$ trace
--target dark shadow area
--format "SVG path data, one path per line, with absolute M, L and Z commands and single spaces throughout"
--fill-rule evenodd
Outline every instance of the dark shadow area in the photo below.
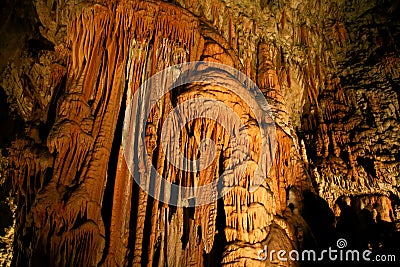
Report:
M 329 250 L 329 248 L 336 251 L 329 256 L 327 251 L 321 261 L 302 261 L 300 266 L 397 266 L 400 259 L 400 235 L 396 228 L 395 223 L 382 220 L 378 214 L 366 208 L 361 209 L 357 202 L 362 196 L 353 197 L 343 196 L 338 199 L 336 203 L 340 210 L 340 216 L 336 218 L 324 200 L 313 193 L 308 192 L 304 194 L 304 207 L 303 216 L 311 228 L 318 245 L 316 252 L 317 258 L 320 257 L 322 250 Z M 338 247 L 338 243 L 340 239 L 344 239 L 346 244 L 343 248 Z M 363 254 L 367 249 L 372 253 L 365 253 L 366 259 L 363 259 Z M 350 251 L 358 251 L 358 257 Z M 378 259 L 384 259 L 385 261 L 378 262 Z M 396 202 L 396 199 L 392 199 L 392 203 Z M 336 257 L 336 260 L 330 260 Z
M 217 202 L 217 210 L 216 227 L 217 233 L 215 236 L 213 246 L 209 254 L 203 254 L 204 262 L 204 267 L 214 267 L 221 266 L 223 252 L 227 243 L 224 230 L 226 226 L 226 218 L 224 208 L 224 203 L 221 197 Z
M 24 124 L 23 120 L 19 118 L 16 114 L 10 114 L 10 107 L 7 101 L 7 96 L 3 88 L 0 87 L 0 123 L 1 127 L 0 136 L 0 148 L 9 147 L 14 139 L 16 139 L 18 133 L 22 132 L 24 128 Z
M 315 238 L 319 249 L 331 245 L 335 238 L 336 237 L 334 223 L 335 225 L 335 217 L 332 211 L 329 207 L 327 202 L 323 199 L 317 195 L 311 192 L 304 192 L 304 206 L 302 214 L 303 217 L 310 227 Z

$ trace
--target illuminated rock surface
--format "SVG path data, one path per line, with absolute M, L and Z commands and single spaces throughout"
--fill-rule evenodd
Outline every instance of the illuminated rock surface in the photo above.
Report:
M 298 266 L 297 262 L 260 261 L 257 254 L 266 244 L 270 250 L 319 249 L 334 245 L 339 237 L 345 238 L 352 247 L 382 251 L 398 251 L 400 242 L 399 162 L 400 70 L 400 5 L 395 1 L 299 1 L 293 0 L 271 1 L 230 0 L 124 1 L 26 1 L 22 3 L 4 2 L 1 12 L 0 69 L 1 150 L 0 173 L 0 206 L 1 218 L 0 261 L 9 261 L 10 236 L 15 232 L 13 266 L 278 266 Z M 221 63 L 242 71 L 256 83 L 269 103 L 275 119 L 277 146 L 271 168 L 262 186 L 251 193 L 247 185 L 255 172 L 250 165 L 246 170 L 246 178 L 220 200 L 203 206 L 186 208 L 169 206 L 150 197 L 133 180 L 126 164 L 121 143 L 125 109 L 142 82 L 170 65 L 199 60 Z M 235 110 L 251 133 L 251 144 L 254 160 L 259 157 L 257 129 L 247 105 L 221 86 L 195 84 L 182 87 L 164 97 L 150 115 L 146 130 L 147 149 L 159 173 L 173 183 L 186 185 L 205 184 L 218 177 L 229 159 L 241 161 L 229 144 L 229 137 L 219 125 L 205 119 L 191 121 L 181 134 L 182 151 L 187 158 L 194 159 L 198 156 L 198 141 L 208 136 L 223 145 L 210 167 L 195 175 L 177 171 L 168 164 L 163 153 L 159 152 L 161 127 L 171 109 L 183 101 L 201 94 L 216 98 Z M 13 227 L 13 202 L 17 205 Z M 11 188 L 15 191 L 15 199 L 9 197 Z

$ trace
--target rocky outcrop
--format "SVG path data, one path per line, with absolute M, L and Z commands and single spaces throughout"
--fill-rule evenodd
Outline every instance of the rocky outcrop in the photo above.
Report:
M 18 266 L 126 266 L 219 266 L 298 266 L 298 262 L 262 261 L 257 253 L 267 245 L 269 250 L 317 248 L 331 245 L 339 237 L 345 237 L 355 247 L 370 248 L 373 252 L 394 249 L 398 240 L 399 206 L 399 139 L 399 59 L 396 41 L 399 37 L 398 5 L 389 1 L 265 1 L 196 0 L 158 1 L 119 1 L 75 2 L 68 1 L 26 1 L 24 7 L 6 1 L 5 8 L 17 7 L 8 18 L 19 23 L 14 31 L 22 34 L 8 33 L 10 43 L 1 43 L 1 103 L 8 101 L 4 122 L 11 127 L 0 136 L 1 147 L 8 148 L 1 161 L 7 162 L 5 176 L 14 189 L 17 203 L 13 265 Z M 255 174 L 255 166 L 262 161 L 260 129 L 249 104 L 229 89 L 219 85 L 195 83 L 182 86 L 167 94 L 156 104 L 147 121 L 145 138 L 147 152 L 140 150 L 133 163 L 139 171 L 135 179 L 147 180 L 141 157 L 149 156 L 158 173 L 174 184 L 188 186 L 208 184 L 227 170 L 224 187 L 231 189 L 222 198 L 202 206 L 175 207 L 150 196 L 132 179 L 122 143 L 125 114 L 134 95 L 142 84 L 153 75 L 172 65 L 198 60 L 224 64 L 240 70 L 255 82 L 270 106 L 274 120 L 266 119 L 262 122 L 276 127 L 276 148 L 273 154 L 265 159 L 271 167 L 262 174 L 264 181 L 256 190 L 250 190 Z M 216 156 L 206 169 L 193 173 L 176 169 L 162 149 L 162 128 L 172 110 L 187 100 L 193 100 L 200 96 L 216 99 L 232 109 L 244 125 L 249 137 L 250 157 L 244 159 L 224 128 L 211 119 L 192 119 L 181 131 L 179 141 L 183 155 L 193 161 L 201 154 L 201 140 L 208 137 L 217 144 Z M 234 185 L 230 179 L 230 159 L 238 166 L 247 161 L 244 178 Z M 239 85 L 235 77 L 220 76 L 211 69 L 206 72 L 234 87 Z M 161 196 L 164 190 L 157 184 L 152 196 Z

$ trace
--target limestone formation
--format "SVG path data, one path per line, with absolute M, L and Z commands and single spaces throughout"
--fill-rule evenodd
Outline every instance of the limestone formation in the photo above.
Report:
M 374 252 L 398 253 L 400 237 L 399 174 L 400 56 L 400 6 L 396 1 L 294 0 L 204 0 L 112 0 L 108 1 L 26 0 L 16 3 L 6 0 L 1 8 L 0 73 L 0 108 L 2 129 L 0 135 L 0 212 L 5 221 L 0 221 L 0 264 L 15 266 L 301 266 L 303 262 L 259 259 L 259 253 L 266 245 L 269 250 L 320 249 L 335 245 L 338 238 L 345 238 L 352 248 L 367 248 Z M 241 87 L 236 77 L 222 75 L 211 68 L 203 71 L 215 79 L 223 80 L 226 86 L 209 83 L 192 83 L 177 87 L 155 103 L 145 126 L 145 145 L 132 157 L 140 181 L 148 181 L 143 158 L 149 157 L 156 171 L 172 184 L 190 187 L 209 184 L 225 173 L 222 187 L 227 193 L 221 198 L 201 206 L 178 207 L 159 201 L 168 198 L 162 184 L 156 184 L 151 196 L 134 181 L 122 142 L 125 114 L 133 97 L 143 83 L 158 72 L 177 64 L 195 61 L 220 63 L 241 71 L 256 84 L 269 104 L 272 117 L 264 117 L 262 123 L 276 128 L 276 145 L 272 155 L 262 155 L 261 127 L 250 104 L 228 87 Z M 214 120 L 207 118 L 192 119 L 177 133 L 180 152 L 191 161 L 201 158 L 204 138 L 216 143 L 215 156 L 207 168 L 194 172 L 180 170 L 170 162 L 162 145 L 162 129 L 172 110 L 186 101 L 201 97 L 217 100 L 233 110 L 243 124 L 248 138 L 249 156 L 244 155 L 227 130 Z M 253 191 L 252 184 L 260 173 L 263 183 Z M 244 175 L 239 181 L 235 173 L 245 162 Z M 256 174 L 258 164 L 270 165 L 269 169 Z M 218 116 L 230 116 L 221 112 Z

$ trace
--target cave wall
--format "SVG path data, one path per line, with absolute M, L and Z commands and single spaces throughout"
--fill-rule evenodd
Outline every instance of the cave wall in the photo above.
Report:
M 15 28 L 7 34 L 11 44 L 1 44 L 1 88 L 8 100 L 5 123 L 12 128 L 1 145 L 8 150 L 3 157 L 8 166 L 6 175 L 14 188 L 17 205 L 13 265 L 18 266 L 55 265 L 59 266 L 126 265 L 168 266 L 265 265 L 278 263 L 259 261 L 256 253 L 266 245 L 271 249 L 297 249 L 328 245 L 339 237 L 347 237 L 355 246 L 392 249 L 398 239 L 396 226 L 400 218 L 398 211 L 399 143 L 399 53 L 396 41 L 399 36 L 398 4 L 390 1 L 248 1 L 187 1 L 112 1 L 108 2 L 26 1 L 24 7 L 7 2 L 4 6 L 12 10 L 9 21 L 17 21 Z M 253 176 L 251 168 L 243 184 L 237 185 L 222 199 L 208 205 L 191 208 L 169 206 L 147 195 L 133 180 L 126 164 L 121 141 L 125 109 L 142 82 L 169 66 L 195 60 L 222 63 L 240 70 L 256 82 L 272 109 L 276 127 L 277 146 L 271 168 L 262 187 L 251 193 L 245 185 Z M 211 86 L 188 86 L 165 96 L 149 118 L 147 144 L 158 171 L 174 183 L 194 184 L 194 176 L 177 171 L 165 162 L 165 155 L 159 152 L 160 129 L 170 110 L 181 102 L 200 94 L 213 97 L 234 108 L 251 128 L 251 115 L 239 98 L 233 100 L 226 88 Z M 207 136 L 229 142 L 221 127 L 204 119 L 187 125 L 198 139 Z M 218 175 L 221 161 L 234 157 L 230 148 L 222 152 L 209 169 L 199 173 L 199 183 L 207 183 Z M 192 138 L 184 137 L 186 157 L 195 157 L 198 143 Z M 235 109 L 234 101 L 241 103 L 241 107 Z M 373 230 L 378 234 L 364 237 Z

